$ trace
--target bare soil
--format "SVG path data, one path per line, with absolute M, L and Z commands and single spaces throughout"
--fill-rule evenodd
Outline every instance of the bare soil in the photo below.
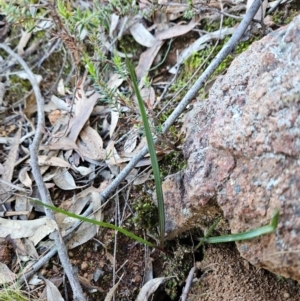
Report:
M 202 271 L 200 276 L 194 284 L 189 296 L 188 301 L 196 301 L 200 300 L 207 301 L 217 301 L 221 300 L 228 301 L 238 300 L 257 301 L 296 301 L 300 300 L 300 285 L 295 281 L 274 275 L 266 270 L 254 267 L 240 256 L 234 244 L 226 244 L 222 245 L 210 245 L 205 247 L 203 260 L 196 265 Z

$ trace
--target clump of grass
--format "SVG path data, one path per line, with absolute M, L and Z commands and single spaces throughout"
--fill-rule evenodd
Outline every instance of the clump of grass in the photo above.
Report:
M 0 289 L 0 301 L 35 301 L 40 300 L 34 298 L 29 294 L 27 292 L 23 291 L 19 285 L 15 284 L 12 286 L 8 287 L 4 286 L 1 288 Z

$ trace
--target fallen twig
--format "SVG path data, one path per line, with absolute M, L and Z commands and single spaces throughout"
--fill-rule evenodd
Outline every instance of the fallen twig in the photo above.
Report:
M 30 155 L 31 159 L 30 162 L 32 169 L 32 173 L 37 184 L 41 199 L 44 204 L 52 205 L 51 198 L 49 192 L 44 183 L 42 177 L 38 163 L 38 151 L 43 132 L 45 118 L 44 117 L 44 100 L 42 96 L 36 79 L 34 75 L 30 69 L 25 61 L 16 53 L 11 50 L 7 45 L 0 43 L 0 47 L 4 50 L 11 56 L 18 61 L 28 75 L 28 78 L 33 88 L 37 103 L 38 121 L 34 138 L 32 143 L 30 147 Z M 74 297 L 74 300 L 83 301 L 85 300 L 81 286 L 69 260 L 66 247 L 61 238 L 59 231 L 55 230 L 53 234 L 56 246 L 60 259 L 62 265 L 71 285 Z M 45 209 L 46 216 L 50 218 L 55 221 L 55 217 L 53 211 L 48 209 Z
M 195 268 L 197 267 L 193 266 L 190 271 L 188 276 L 186 280 L 186 284 L 184 288 L 181 296 L 179 300 L 181 301 L 185 301 L 188 295 L 193 279 L 195 270 L 197 269 Z

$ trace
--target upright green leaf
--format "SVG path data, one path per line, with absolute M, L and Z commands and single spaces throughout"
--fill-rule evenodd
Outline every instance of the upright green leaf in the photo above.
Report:
M 126 61 L 129 72 L 137 99 L 143 123 L 146 137 L 150 156 L 155 182 L 157 199 L 158 209 L 159 214 L 160 236 L 160 244 L 163 249 L 164 244 L 165 228 L 165 220 L 164 203 L 160 175 L 159 167 L 155 149 L 154 142 L 145 108 L 144 103 L 139 90 L 138 85 L 133 68 L 130 62 L 126 56 Z

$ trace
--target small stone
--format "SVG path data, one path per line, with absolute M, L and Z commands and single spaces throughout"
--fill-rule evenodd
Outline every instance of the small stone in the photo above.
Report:
M 81 270 L 86 270 L 88 267 L 88 263 L 84 261 L 85 262 L 82 262 L 81 266 Z
M 92 256 L 91 252 L 87 252 L 86 255 L 87 258 L 91 258 Z
M 55 274 L 58 274 L 59 272 L 59 270 L 57 266 L 55 265 L 53 265 L 52 269 Z
M 48 271 L 46 269 L 42 269 L 41 271 L 41 275 L 44 276 L 46 275 Z
M 290 297 L 289 293 L 285 292 L 284 294 L 284 298 L 287 298 L 285 299 L 289 298 L 290 298 Z
M 99 267 L 97 268 L 96 269 L 93 275 L 93 279 L 96 283 L 104 274 L 104 271 L 100 268 Z

